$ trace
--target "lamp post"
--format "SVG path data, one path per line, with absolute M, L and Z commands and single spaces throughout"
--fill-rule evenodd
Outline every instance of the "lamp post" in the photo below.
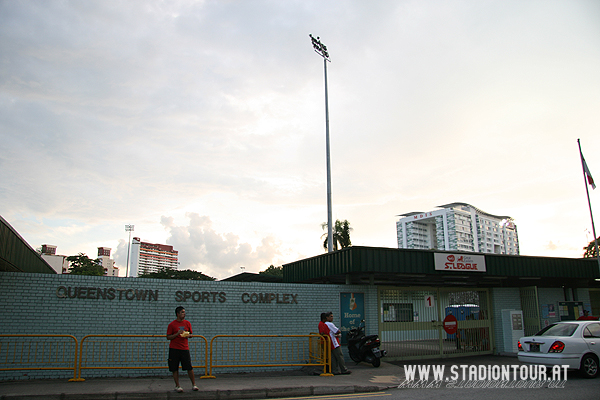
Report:
M 128 249 L 127 257 L 126 276 L 127 277 L 128 277 L 129 261 L 130 252 L 131 236 L 131 232 L 134 231 L 134 225 L 125 225 L 125 231 L 130 233 L 129 234 Z
M 333 231 L 332 212 L 331 189 L 330 141 L 329 134 L 329 124 L 328 101 L 327 72 L 327 62 L 331 62 L 326 46 L 320 42 L 320 37 L 315 38 L 309 33 L 315 52 L 323 58 L 324 62 L 325 92 L 325 102 L 326 124 L 326 152 L 327 174 L 327 201 L 328 217 L 327 221 L 328 231 L 328 252 L 333 252 Z

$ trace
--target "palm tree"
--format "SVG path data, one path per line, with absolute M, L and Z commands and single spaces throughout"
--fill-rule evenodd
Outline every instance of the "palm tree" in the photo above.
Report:
M 595 242 L 597 241 L 593 240 L 587 245 L 587 246 L 583 248 L 585 251 L 583 255 L 583 258 L 596 258 L 598 255 L 596 249 Z M 600 238 L 599 236 L 596 240 L 598 241 L 600 247 Z
M 332 230 L 333 242 L 333 249 L 338 251 L 338 244 L 340 249 L 348 247 L 352 245 L 350 237 L 350 231 L 353 230 L 348 220 L 341 221 L 337 219 Z M 321 238 L 325 237 L 324 241 L 323 246 L 326 250 L 328 247 L 328 234 L 326 233 L 321 236 Z M 327 230 L 328 224 L 323 222 L 321 225 L 322 229 Z

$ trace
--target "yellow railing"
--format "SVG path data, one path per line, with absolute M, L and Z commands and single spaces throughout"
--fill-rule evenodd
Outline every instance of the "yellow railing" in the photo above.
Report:
M 83 337 L 80 344 L 74 336 L 68 335 L 5 334 L 0 336 L 0 371 L 25 370 L 73 370 L 73 378 L 68 381 L 85 381 L 81 376 L 82 370 L 103 369 L 166 369 L 169 343 L 163 335 L 88 335 Z M 303 366 L 324 368 L 320 376 L 331 376 L 331 347 L 329 337 L 316 334 L 307 335 L 218 335 L 212 338 L 209 352 L 208 341 L 204 336 L 196 335 L 189 342 L 190 352 L 193 368 L 204 368 L 204 375 L 200 378 L 214 378 L 211 368 L 241 368 Z
M 310 366 L 323 368 L 322 376 L 331 376 L 330 354 L 331 350 L 329 338 L 316 334 L 307 335 L 218 335 L 211 338 L 210 353 L 210 365 L 209 376 L 213 377 L 212 368 L 284 367 L 291 366 Z
M 86 369 L 164 369 L 168 359 L 168 342 L 164 335 L 87 335 L 81 341 L 77 381 L 84 381 L 81 377 L 81 370 Z M 191 338 L 189 345 L 193 368 L 204 368 L 205 372 L 203 378 L 208 375 L 208 342 L 204 336 L 194 335 L 193 339 L 202 339 L 201 345 Z M 134 338 L 147 340 L 130 340 Z M 119 364 L 126 364 L 126 366 L 119 366 Z
M 77 376 L 77 369 L 78 341 L 73 335 L 59 335 L 29 334 L 25 335 L 7 334 L 0 334 L 0 371 L 23 370 L 73 370 L 74 376 L 70 381 L 76 380 Z

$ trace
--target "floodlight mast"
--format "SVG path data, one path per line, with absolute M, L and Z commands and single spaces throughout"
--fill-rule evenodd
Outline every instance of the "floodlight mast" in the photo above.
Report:
M 125 277 L 127 278 L 129 273 L 129 260 L 130 252 L 131 236 L 131 232 L 134 231 L 134 225 L 127 224 L 129 225 L 125 225 L 125 231 L 130 233 L 129 234 L 128 249 L 127 260 L 126 273 Z
M 328 103 L 327 69 L 327 62 L 331 62 L 327 48 L 324 44 L 320 42 L 320 37 L 315 38 L 309 33 L 315 52 L 323 58 L 324 62 L 325 90 L 325 102 L 326 124 L 326 151 L 327 173 L 327 203 L 328 217 L 327 221 L 328 231 L 327 241 L 328 245 L 328 253 L 333 252 L 333 232 L 332 211 L 331 188 L 331 173 L 330 150 L 329 120 Z

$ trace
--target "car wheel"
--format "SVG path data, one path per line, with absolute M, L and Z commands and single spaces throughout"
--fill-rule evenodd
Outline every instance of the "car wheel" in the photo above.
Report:
M 594 378 L 598 375 L 599 369 L 598 359 L 594 355 L 588 354 L 582 358 L 581 364 L 580 371 L 584 378 Z

